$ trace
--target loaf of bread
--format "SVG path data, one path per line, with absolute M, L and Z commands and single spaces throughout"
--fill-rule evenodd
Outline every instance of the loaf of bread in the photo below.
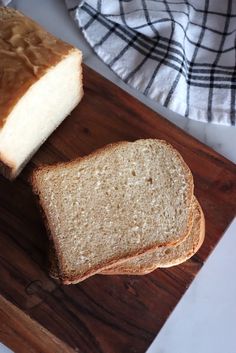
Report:
M 110 268 L 102 271 L 101 274 L 112 275 L 122 274 L 131 275 L 141 275 L 149 273 L 158 268 L 164 268 L 178 265 L 184 262 L 190 258 L 198 251 L 202 244 L 204 239 L 205 233 L 205 221 L 203 212 L 199 203 L 196 198 L 194 198 L 193 205 L 193 225 L 189 235 L 179 244 L 172 246 L 161 247 L 154 251 L 153 252 L 145 253 L 133 259 L 126 261 L 120 265 L 110 267 Z M 55 258 L 52 261 L 52 274 L 53 272 L 55 277 L 57 266 L 56 268 Z
M 82 56 L 79 50 L 48 33 L 33 21 L 14 9 L 0 7 L 0 171 L 7 177 L 11 179 L 17 176 L 32 155 L 53 131 L 74 108 L 79 102 L 83 96 L 81 62 Z
M 34 191 L 37 195 L 43 210 L 49 232 L 54 245 L 59 268 L 59 276 L 64 284 L 76 283 L 114 264 L 118 264 L 145 252 L 154 250 L 160 246 L 173 245 L 179 243 L 189 234 L 193 220 L 192 208 L 193 194 L 193 181 L 191 172 L 177 151 L 170 145 L 163 141 L 151 139 L 132 142 L 123 142 L 105 147 L 83 158 L 67 163 L 40 168 L 33 173 L 32 182 Z

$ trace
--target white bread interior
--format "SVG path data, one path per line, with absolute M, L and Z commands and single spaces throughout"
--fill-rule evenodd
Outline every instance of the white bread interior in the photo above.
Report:
M 10 179 L 15 178 L 30 158 L 47 138 L 80 101 L 83 95 L 82 82 L 82 70 L 81 66 L 82 54 L 80 50 L 52 35 L 35 22 L 15 9 L 0 6 L 0 172 Z
M 83 95 L 81 65 L 82 56 L 80 51 L 76 49 L 72 49 L 56 66 L 48 70 L 46 74 L 33 84 L 13 108 L 0 132 L 0 156 L 2 161 L 10 170 L 9 178 L 11 179 L 17 176 L 32 155 L 80 101 Z

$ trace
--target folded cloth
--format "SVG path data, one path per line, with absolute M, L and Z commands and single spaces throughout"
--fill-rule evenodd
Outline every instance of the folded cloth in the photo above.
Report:
M 11 1 L 12 0 L 0 0 L 0 6 L 7 6 Z
M 235 125 L 236 115 L 236 1 L 232 0 L 223 1 L 219 0 L 170 0 L 102 0 L 65 0 L 69 11 L 81 29 L 88 42 L 97 54 L 123 81 L 139 90 L 152 99 L 173 110 L 191 119 L 228 125 Z

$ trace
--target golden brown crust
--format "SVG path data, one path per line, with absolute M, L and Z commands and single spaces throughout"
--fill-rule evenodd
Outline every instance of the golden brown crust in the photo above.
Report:
M 153 267 L 148 267 L 140 268 L 136 271 L 132 270 L 134 269 L 127 270 L 129 269 L 122 271 L 124 270 L 119 271 L 113 270 L 115 271 L 109 270 L 103 271 L 97 274 L 105 276 L 114 275 L 119 275 L 136 276 L 140 276 L 149 274 L 154 271 L 158 269 L 158 267 L 156 266 L 151 266 Z M 56 277 L 52 277 L 55 278 L 56 280 Z
M 59 263 L 59 278 L 64 284 L 68 284 L 77 283 L 93 275 L 98 273 L 115 264 L 122 264 L 125 260 L 137 257 L 138 256 L 145 252 L 151 252 L 161 246 L 175 245 L 182 242 L 189 233 L 191 229 L 193 221 L 193 216 L 191 211 L 193 195 L 193 178 L 190 170 L 188 166 L 187 166 L 179 152 L 174 149 L 172 145 L 167 142 L 163 140 L 158 140 L 158 143 L 161 143 L 171 148 L 175 155 L 177 155 L 181 162 L 184 169 L 185 169 L 189 187 L 188 192 L 188 198 L 189 218 L 187 223 L 186 228 L 183 234 L 179 234 L 178 240 L 174 241 L 170 241 L 165 243 L 160 244 L 146 246 L 123 257 L 122 258 L 116 257 L 94 267 L 86 272 L 82 275 L 79 275 L 67 277 L 65 273 L 63 273 L 63 264 Z M 44 174 L 51 170 L 55 170 L 55 168 L 63 168 L 63 169 L 67 166 L 72 166 L 77 163 L 85 160 L 89 160 L 95 156 L 97 157 L 105 151 L 109 151 L 110 152 L 120 146 L 130 143 L 126 141 L 119 142 L 110 144 L 98 149 L 86 156 L 77 158 L 75 160 L 56 164 L 57 165 L 42 166 L 35 170 L 32 175 L 31 180 L 32 187 L 34 192 L 40 197 L 40 191 L 38 187 L 40 175 L 42 173 Z M 51 229 L 51 233 L 53 240 L 56 256 L 60 259 L 64 258 L 63 257 L 56 237 L 53 233 L 53 229 Z M 50 220 L 47 218 L 47 222 L 50 229 Z M 40 199 L 41 206 L 44 208 L 42 201 Z M 144 140 L 148 142 L 148 139 Z M 153 141 L 155 139 L 149 139 Z
M 0 7 L 0 31 L 2 39 L 0 45 L 0 110 L 0 129 L 7 119 L 9 114 L 20 99 L 33 84 L 39 80 L 49 69 L 58 64 L 61 59 L 70 53 L 70 51 L 79 50 L 55 37 L 47 32 L 40 26 L 32 20 L 14 9 L 8 8 Z

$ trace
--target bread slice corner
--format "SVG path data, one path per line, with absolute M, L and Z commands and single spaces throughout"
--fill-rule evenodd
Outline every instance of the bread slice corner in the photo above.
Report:
M 193 225 L 191 230 L 188 236 L 179 244 L 172 246 L 162 247 L 150 253 L 145 253 L 133 259 L 127 261 L 120 265 L 111 267 L 104 270 L 99 274 L 108 275 L 140 275 L 147 274 L 153 271 L 158 268 L 166 268 L 178 265 L 186 261 L 192 257 L 199 249 L 204 241 L 205 233 L 205 220 L 203 212 L 201 207 L 199 203 L 196 198 L 194 198 L 193 205 Z

